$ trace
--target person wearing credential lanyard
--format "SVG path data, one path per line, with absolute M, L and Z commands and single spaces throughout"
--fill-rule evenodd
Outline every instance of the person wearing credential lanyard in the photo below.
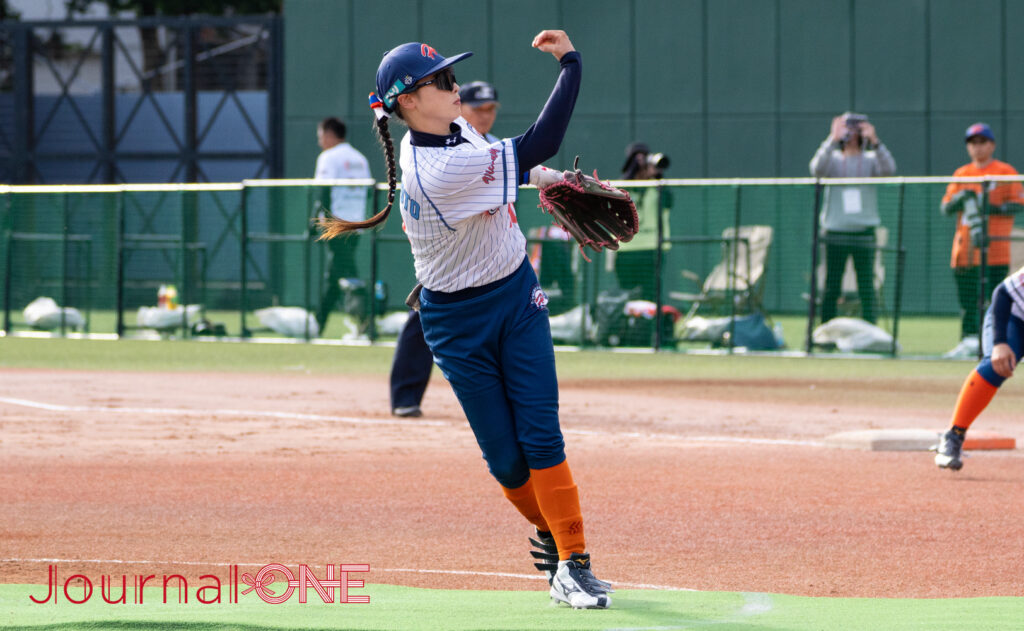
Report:
M 873 262 L 877 244 L 876 229 L 880 224 L 876 188 L 872 186 L 827 186 L 822 202 L 821 225 L 825 248 L 826 278 L 820 318 L 823 323 L 835 317 L 846 261 L 853 258 L 862 310 L 862 319 L 872 323 L 876 321 Z M 876 130 L 865 115 L 847 112 L 833 118 L 829 135 L 810 161 L 810 172 L 814 177 L 844 178 L 884 177 L 896 173 L 896 164 L 889 150 L 880 142 Z

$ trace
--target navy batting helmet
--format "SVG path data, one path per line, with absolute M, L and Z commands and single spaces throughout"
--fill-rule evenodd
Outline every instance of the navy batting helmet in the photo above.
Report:
M 472 52 L 466 52 L 447 58 L 441 55 L 432 47 L 426 44 L 415 42 L 410 42 L 399 46 L 385 53 L 377 71 L 376 78 L 377 95 L 388 112 L 392 112 L 398 95 L 410 91 L 418 81 L 472 55 Z

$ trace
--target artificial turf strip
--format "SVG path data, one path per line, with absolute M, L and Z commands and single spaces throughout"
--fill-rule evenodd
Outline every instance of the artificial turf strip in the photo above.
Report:
M 370 595 L 370 604 L 323 604 L 311 590 L 308 604 L 300 604 L 296 595 L 280 606 L 267 604 L 251 593 L 235 604 L 202 605 L 190 599 L 189 604 L 163 604 L 161 588 L 146 588 L 144 604 L 110 605 L 100 600 L 98 590 L 87 603 L 79 605 L 66 602 L 33 604 L 28 595 L 45 596 L 46 588 L 38 585 L 0 585 L 0 628 L 61 630 L 80 629 L 235 630 L 300 629 L 405 630 L 508 630 L 697 629 L 791 631 L 827 629 L 870 630 L 1019 630 L 1024 619 L 1024 598 L 996 597 L 965 599 L 893 599 L 817 598 L 770 594 L 677 591 L 623 590 L 615 593 L 613 609 L 578 611 L 552 605 L 543 591 L 488 591 L 438 590 L 372 584 L 353 592 Z

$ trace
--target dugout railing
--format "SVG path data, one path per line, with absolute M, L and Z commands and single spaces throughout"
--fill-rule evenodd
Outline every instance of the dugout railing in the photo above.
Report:
M 657 190 L 655 237 L 639 252 L 629 244 L 614 254 L 587 252 L 592 262 L 584 262 L 575 243 L 549 229 L 551 217 L 537 209 L 537 190 L 521 188 L 516 217 L 527 238 L 529 255 L 551 297 L 552 319 L 576 312 L 575 329 L 558 340 L 573 346 L 609 346 L 610 338 L 595 334 L 599 327 L 607 332 L 610 309 L 635 286 L 651 293 L 653 323 L 636 313 L 614 326 L 640 325 L 640 335 L 617 345 L 700 351 L 714 345 L 729 353 L 739 346 L 733 326 L 752 309 L 727 297 L 722 312 L 730 333 L 715 343 L 687 338 L 676 314 L 688 314 L 693 304 L 675 297 L 695 293 L 692 279 L 706 279 L 715 265 L 743 251 L 742 240 L 722 236 L 752 225 L 771 226 L 773 236 L 756 305 L 784 335 L 787 349 L 811 354 L 824 350 L 812 340 L 820 315 L 821 289 L 816 281 L 821 252 L 819 221 L 822 192 L 829 186 L 871 186 L 877 189 L 880 219 L 889 239 L 876 249 L 885 278 L 878 288 L 879 326 L 893 338 L 888 354 L 942 354 L 919 339 L 947 336 L 952 347 L 960 309 L 948 261 L 956 217 L 944 217 L 938 211 L 949 177 L 843 180 L 810 178 L 629 181 L 612 182 L 630 190 L 644 213 L 645 191 Z M 310 225 L 331 186 L 374 186 L 367 203 L 368 216 L 384 206 L 387 186 L 373 181 L 247 180 L 229 184 L 57 186 L 0 186 L 3 234 L 0 256 L 5 335 L 23 334 L 26 326 L 19 313 L 34 298 L 49 293 L 65 306 L 75 306 L 89 312 L 89 334 L 124 337 L 137 334 L 130 314 L 141 306 L 155 304 L 159 285 L 176 284 L 184 301 L 202 303 L 205 317 L 224 324 L 225 337 L 243 339 L 274 335 L 252 324 L 255 309 L 284 305 L 314 311 L 321 298 L 325 248 Z M 402 312 L 404 297 L 414 283 L 412 257 L 403 231 L 397 196 L 391 220 L 378 230 L 363 232 L 356 247 L 359 281 L 378 299 L 368 298 L 369 326 L 350 342 L 372 343 L 393 338 L 393 325 L 378 330 L 383 312 Z M 858 317 L 858 296 L 841 295 L 839 314 Z M 1020 230 L 1004 238 L 1013 241 L 1013 266 L 1024 265 Z M 1022 177 L 959 178 L 991 187 Z M 992 288 L 979 281 L 975 308 L 980 312 Z M 319 342 L 340 338 L 330 327 L 319 338 L 306 333 L 298 338 Z M 623 261 L 649 261 L 629 275 L 622 272 Z M 172 334 L 188 336 L 187 320 Z

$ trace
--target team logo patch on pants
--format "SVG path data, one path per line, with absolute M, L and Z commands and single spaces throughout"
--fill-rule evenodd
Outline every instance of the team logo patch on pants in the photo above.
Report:
M 531 303 L 539 310 L 546 310 L 549 298 L 538 283 L 532 288 L 531 295 Z

